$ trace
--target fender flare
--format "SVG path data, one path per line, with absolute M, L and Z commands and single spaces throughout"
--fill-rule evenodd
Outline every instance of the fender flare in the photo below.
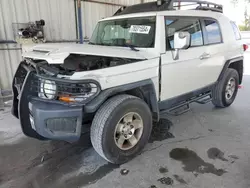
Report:
M 239 57 L 227 60 L 225 63 L 223 68 L 221 72 L 217 81 L 223 80 L 222 79 L 224 74 L 227 69 L 229 68 L 230 64 L 231 64 L 238 61 L 243 61 L 244 59 L 244 57 L 242 56 Z M 241 75 L 240 82 L 242 82 L 242 77 Z
M 101 91 L 99 95 L 91 101 L 84 106 L 84 112 L 87 113 L 95 113 L 104 102 L 109 98 L 118 94 L 119 94 L 130 91 L 135 89 L 141 91 L 142 94 L 145 102 L 148 104 L 152 112 L 154 122 L 155 121 L 159 121 L 160 115 L 159 116 L 159 111 L 157 97 L 154 85 L 151 79 L 146 79 L 148 80 L 145 80 L 120 86 L 115 87 L 111 88 Z

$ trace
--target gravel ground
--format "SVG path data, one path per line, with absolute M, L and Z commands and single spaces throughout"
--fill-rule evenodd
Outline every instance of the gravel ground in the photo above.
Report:
M 154 128 L 150 142 L 143 151 L 143 153 L 131 161 L 121 166 L 109 164 L 96 154 L 89 141 L 89 134 L 84 135 L 79 142 L 72 145 L 64 142 L 49 141 L 43 142 L 28 138 L 22 134 L 18 121 L 10 115 L 10 109 L 8 108 L 0 112 L 0 188 L 66 188 L 70 187 L 74 188 L 87 187 L 91 188 L 100 187 L 104 187 L 111 188 L 115 187 L 148 188 L 158 188 L 169 187 L 180 188 L 184 187 L 193 188 L 209 188 L 213 187 L 220 188 L 224 187 L 229 188 L 236 188 L 234 187 L 246 188 L 250 187 L 250 182 L 249 178 L 250 174 L 250 120 L 250 100 L 249 96 L 250 90 L 250 76 L 245 75 L 243 87 L 239 92 L 238 96 L 234 104 L 230 108 L 224 109 L 215 109 L 212 104 L 202 105 L 195 104 L 191 105 L 191 111 L 181 116 L 175 117 L 164 114 L 161 117 L 168 120 L 163 120 L 158 128 Z M 246 64 L 246 74 L 250 74 L 250 66 Z M 248 54 L 246 60 L 250 59 Z

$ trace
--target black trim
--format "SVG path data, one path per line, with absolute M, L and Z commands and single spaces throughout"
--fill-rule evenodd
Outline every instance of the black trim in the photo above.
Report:
M 169 10 L 173 10 L 173 7 L 171 6 L 169 6 L 172 0 L 167 0 L 162 3 L 162 5 L 158 6 L 156 2 L 150 2 L 139 4 L 137 4 L 129 6 L 124 6 L 119 9 L 118 10 L 114 15 L 115 16 L 128 14 L 144 12 L 160 11 Z
M 159 107 L 160 111 L 167 110 L 186 102 L 194 97 L 199 97 L 199 95 L 209 93 L 207 92 L 211 92 L 214 87 L 216 83 L 215 83 L 208 86 L 202 88 L 185 94 L 169 99 L 159 102 Z
M 159 62 L 159 81 L 158 79 L 159 83 L 159 101 L 161 101 L 161 97 L 162 83 L 162 59 L 160 55 Z
M 24 82 L 23 85 L 20 95 L 20 99 L 18 105 L 18 115 L 22 129 L 23 132 L 26 136 L 34 138 L 41 140 L 45 140 L 47 139 L 37 133 L 31 126 L 30 120 L 29 105 L 30 97 L 32 93 L 31 93 L 30 89 L 30 85 L 34 76 L 32 73 L 33 72 L 28 72 Z
M 12 115 L 16 117 L 17 118 L 19 118 L 18 113 L 18 103 L 19 101 L 17 97 L 18 97 L 20 91 L 19 92 L 17 88 L 16 81 L 15 77 L 16 78 L 17 77 L 19 77 L 21 68 L 21 64 L 23 63 L 20 63 L 14 76 L 14 79 L 13 78 L 12 84 L 13 100 L 13 102 L 11 111 Z M 21 85 L 19 85 L 18 84 L 19 90 L 21 89 Z
M 135 89 L 140 90 L 143 95 L 144 99 L 150 107 L 153 114 L 153 119 L 156 121 L 160 120 L 159 119 L 159 111 L 157 97 L 154 85 L 151 79 L 146 80 L 133 83 L 115 87 L 107 89 L 103 91 L 95 98 L 90 102 L 84 106 L 84 111 L 87 113 L 92 113 L 96 112 L 103 103 L 109 98 L 118 94 L 125 93 Z
M 144 3 L 128 6 L 123 6 L 119 9 L 117 11 L 114 15 L 114 16 L 121 15 L 136 13 L 144 12 L 161 11 L 165 11 L 174 10 L 181 7 L 191 5 L 197 5 L 197 7 L 193 10 L 198 10 L 211 11 L 223 13 L 223 6 L 219 4 L 213 3 L 207 1 L 191 0 L 161 0 L 159 6 L 157 3 L 159 2 L 152 2 Z M 181 3 L 183 2 L 187 4 L 184 4 L 174 5 L 175 2 L 178 2 Z
M 222 80 L 224 74 L 227 69 L 229 68 L 230 64 L 234 63 L 235 62 L 242 61 L 243 64 L 244 57 L 242 56 L 235 58 L 225 61 L 227 62 L 225 63 L 223 68 L 218 78 L 218 81 Z M 242 71 L 242 75 L 238 75 L 240 76 L 239 84 L 243 83 L 242 82 L 243 74 L 243 69 Z

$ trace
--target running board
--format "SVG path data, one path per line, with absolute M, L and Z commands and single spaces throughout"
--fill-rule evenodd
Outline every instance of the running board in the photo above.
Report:
M 187 112 L 190 111 L 190 104 L 194 102 L 198 103 L 199 104 L 205 104 L 212 101 L 212 96 L 211 92 L 207 93 L 204 94 L 200 95 L 199 95 L 188 100 L 178 104 L 178 105 L 175 106 L 167 110 L 161 111 L 164 112 L 165 112 L 171 115 L 178 116 Z
M 186 104 L 181 104 L 173 108 L 168 110 L 167 113 L 171 115 L 178 116 L 188 112 L 189 110 L 190 112 L 190 108 L 189 103 L 184 103 Z

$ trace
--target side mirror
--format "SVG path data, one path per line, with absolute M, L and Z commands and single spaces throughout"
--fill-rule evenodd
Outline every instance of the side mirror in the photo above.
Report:
M 174 48 L 175 50 L 173 59 L 175 60 L 179 59 L 179 50 L 182 49 L 188 49 L 190 45 L 191 41 L 191 36 L 189 32 L 176 32 L 174 35 Z

